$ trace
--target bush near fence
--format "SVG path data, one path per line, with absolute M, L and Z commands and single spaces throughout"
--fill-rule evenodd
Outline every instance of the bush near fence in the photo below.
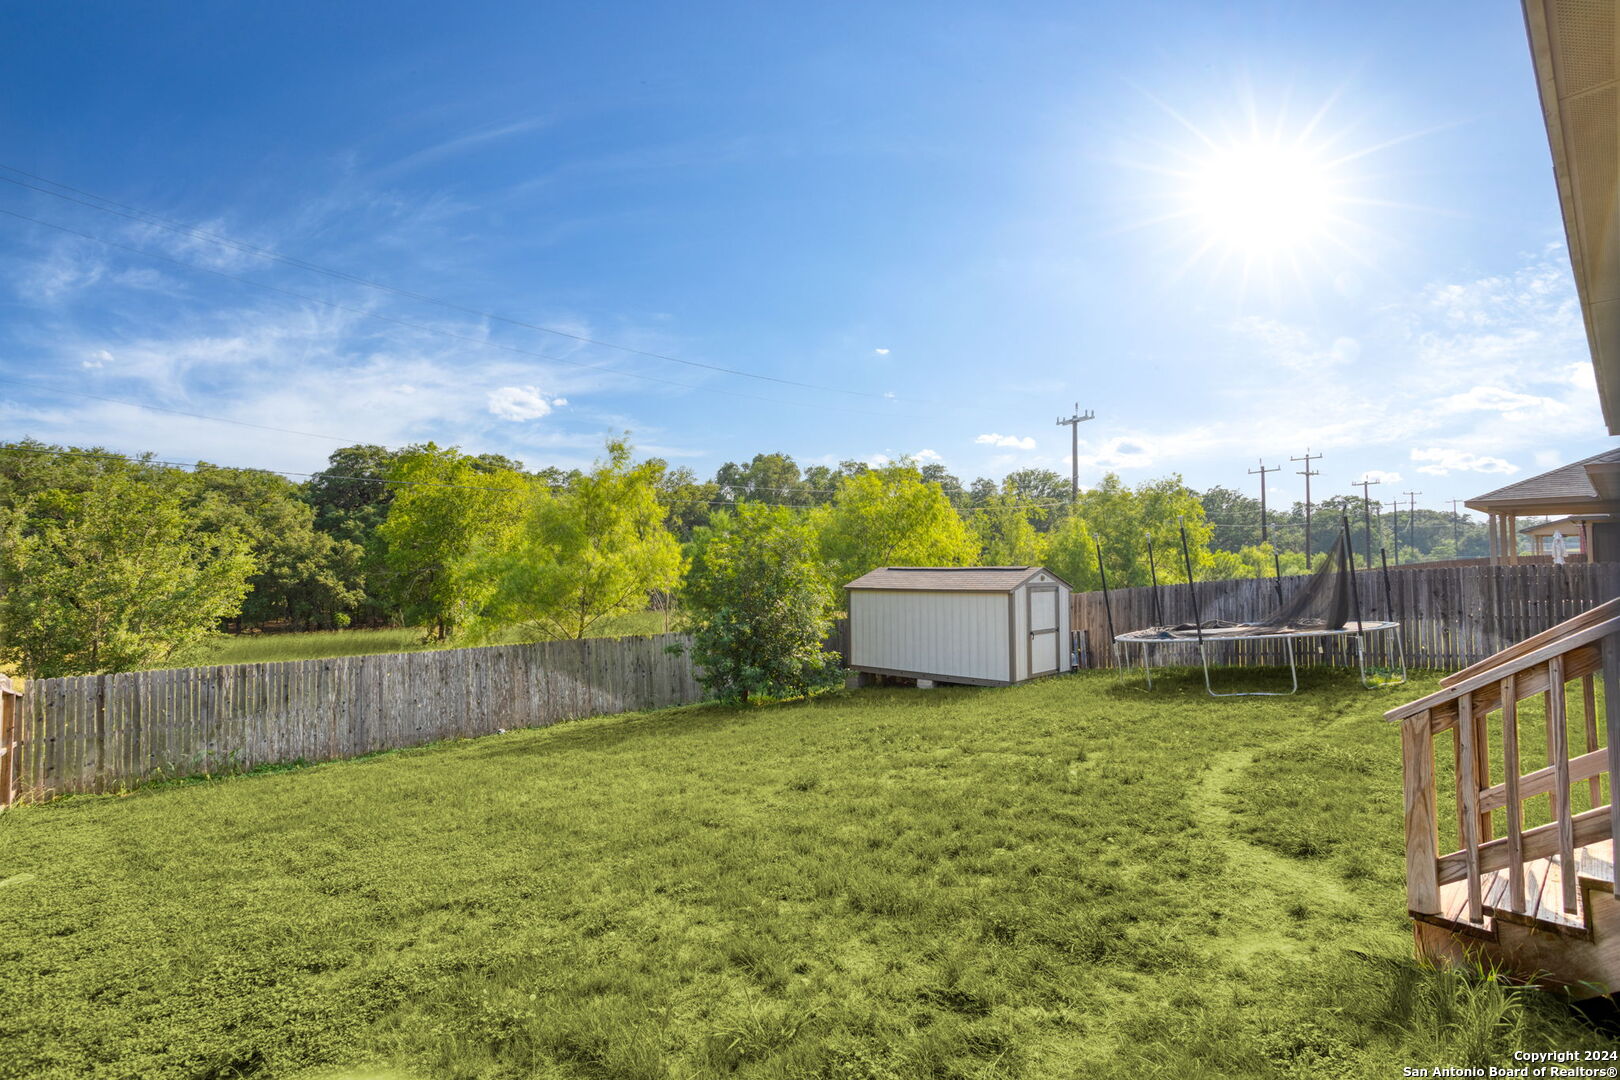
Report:
M 23 798 L 118 790 L 146 780 L 246 770 L 267 764 L 329 760 L 507 729 L 548 725 L 566 719 L 678 705 L 703 700 L 683 634 L 561 641 L 482 648 L 203 667 L 28 681 L 16 710 L 15 762 L 18 791 Z
M 1399 622 L 1407 661 L 1410 667 L 1454 670 L 1472 664 L 1620 594 L 1620 563 L 1553 565 L 1406 567 L 1389 575 L 1387 597 L 1384 577 L 1379 570 L 1357 570 L 1356 589 L 1365 619 Z M 1114 632 L 1193 621 L 1193 604 L 1187 585 L 1162 585 L 1157 592 L 1150 587 L 1111 590 L 1106 606 L 1102 592 L 1071 594 L 1071 620 L 1083 667 L 1112 667 L 1118 662 L 1110 643 L 1107 607 L 1111 607 Z M 1239 622 L 1264 617 L 1279 607 L 1278 578 L 1199 582 L 1196 587 L 1201 618 Z M 1287 662 L 1279 642 L 1231 642 L 1211 646 L 1211 661 L 1237 665 Z M 1356 660 L 1353 639 L 1306 639 L 1295 644 L 1299 664 L 1351 664 Z M 1393 634 L 1375 634 L 1368 637 L 1368 662 L 1381 667 L 1396 662 Z M 1153 663 L 1197 664 L 1197 645 L 1156 647 Z M 1288 598 L 1308 580 L 1301 576 L 1280 579 L 1282 598 Z M 1138 651 L 1131 649 L 1124 662 L 1140 663 Z

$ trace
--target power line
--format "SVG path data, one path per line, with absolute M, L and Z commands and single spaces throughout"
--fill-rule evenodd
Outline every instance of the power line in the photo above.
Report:
M 1371 514 L 1370 487 L 1383 483 L 1369 479 L 1364 475 L 1363 480 L 1351 483 L 1352 487 L 1361 487 L 1363 492 L 1365 536 L 1365 568 L 1372 569 Z
M 1079 490 L 1078 473 L 1078 424 L 1095 419 L 1094 411 L 1088 410 L 1082 414 L 1076 401 L 1073 414 L 1067 418 L 1058 418 L 1056 422 L 1057 426 L 1070 426 L 1072 447 L 1071 458 L 1071 485 L 1070 502 L 1077 502 Z
M 1312 470 L 1310 466 L 1312 461 L 1321 459 L 1322 454 L 1312 455 L 1307 447 L 1307 453 L 1302 457 L 1290 457 L 1291 462 L 1304 462 L 1305 468 L 1296 472 L 1305 477 L 1305 554 L 1308 561 L 1312 558 L 1311 532 L 1311 514 L 1312 510 L 1311 491 L 1311 477 L 1321 474 L 1319 470 Z
M 1268 473 L 1282 470 L 1280 466 L 1266 468 L 1262 457 L 1259 461 L 1259 469 L 1249 469 L 1248 474 L 1253 475 L 1259 473 L 1261 489 L 1260 512 L 1261 543 L 1269 543 L 1269 537 L 1267 515 L 1267 491 L 1266 478 Z
M 791 386 L 867 398 L 884 398 L 883 394 L 802 382 L 679 357 L 594 338 L 476 308 L 388 284 L 267 249 L 189 225 L 1 163 L 0 168 L 63 190 L 57 191 L 1 175 L 0 181 L 82 206 L 238 250 L 245 253 L 369 288 L 481 318 L 556 336 L 590 345 L 700 369 Z M 75 198 L 61 192 L 68 191 L 86 198 Z
M 114 452 L 99 452 L 50 447 L 27 447 L 14 444 L 0 444 L 0 453 L 30 454 L 120 461 L 139 466 L 159 466 L 196 471 L 200 469 L 261 473 L 291 477 L 337 480 L 390 486 L 435 487 L 469 490 L 521 491 L 528 489 L 495 484 L 459 484 L 442 481 L 412 481 L 338 474 L 328 470 L 313 472 L 278 469 L 268 467 L 229 465 L 204 461 L 190 462 Z M 805 502 L 771 502 L 759 499 L 734 497 L 713 499 L 673 499 L 679 502 L 694 502 L 706 505 L 727 507 L 749 502 L 789 509 L 809 509 Z M 833 497 L 839 491 L 835 488 L 790 488 L 758 486 L 748 490 Z M 1005 504 L 1002 508 L 1023 510 L 1060 508 L 1070 506 L 1068 500 L 1058 499 Z M 1203 523 L 1213 529 L 1253 530 L 1253 522 L 1212 519 L 1206 518 Z M 1273 522 L 1272 528 L 1300 528 L 1303 523 L 1295 521 Z M 959 513 L 968 513 L 981 507 L 952 505 Z M 545 485 L 552 490 L 566 489 L 566 484 Z
M 315 304 L 419 331 L 546 361 L 692 390 L 776 404 L 818 409 L 837 408 L 843 412 L 894 419 L 896 415 L 762 397 L 721 388 L 700 386 L 551 355 L 403 319 L 313 296 L 118 242 L 0 207 L 1 214 L 143 257 L 161 261 Z M 810 389 L 822 389 L 810 384 L 798 384 Z

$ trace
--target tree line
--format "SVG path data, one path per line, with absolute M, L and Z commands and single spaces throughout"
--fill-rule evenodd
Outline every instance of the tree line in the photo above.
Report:
M 143 456 L 25 441 L 0 445 L 0 660 L 33 677 L 128 670 L 162 664 L 221 630 L 402 625 L 421 628 L 425 637 L 474 644 L 514 632 L 531 639 L 586 636 L 602 620 L 677 598 L 703 663 L 745 694 L 803 691 L 833 675 L 815 659 L 851 579 L 882 565 L 1047 565 L 1078 589 L 1185 581 L 1188 566 L 1199 579 L 1305 572 L 1305 554 L 1234 540 L 1215 515 L 1234 516 L 1233 492 L 1195 492 L 1174 476 L 1129 487 L 1112 474 L 1071 502 L 1065 479 L 1036 468 L 965 485 L 936 463 L 843 464 L 802 469 L 784 453 L 723 464 L 708 481 L 657 458 L 637 459 L 625 439 L 612 439 L 590 470 L 527 469 L 518 460 L 427 443 L 396 449 L 356 444 L 333 452 L 325 469 L 300 484 L 278 474 L 199 463 L 184 469 Z

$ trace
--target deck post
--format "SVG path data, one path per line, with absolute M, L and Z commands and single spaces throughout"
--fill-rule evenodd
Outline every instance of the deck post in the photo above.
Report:
M 1477 771 L 1478 756 L 1475 747 L 1476 727 L 1471 693 L 1465 692 L 1458 697 L 1458 717 L 1456 729 L 1460 736 L 1459 765 L 1457 776 L 1459 810 L 1462 817 L 1461 841 L 1466 863 L 1466 885 L 1469 921 L 1475 923 L 1483 922 L 1483 902 L 1479 855 L 1481 838 L 1479 828 L 1480 818 L 1479 805 L 1480 783 Z
M 1519 782 L 1521 770 L 1517 726 L 1517 674 L 1510 673 L 1500 680 L 1502 709 L 1504 779 L 1506 790 L 1506 832 L 1510 901 L 1511 910 L 1522 914 L 1526 909 L 1526 895 L 1522 837 L 1522 805 Z
M 1620 782 L 1620 632 L 1606 637 L 1600 642 L 1604 688 L 1607 762 L 1610 781 L 1610 835 L 1620 847 L 1620 792 L 1616 792 L 1616 784 Z M 1620 890 L 1615 895 L 1620 899 Z
M 1440 914 L 1438 873 L 1437 806 L 1430 713 L 1426 710 L 1403 720 L 1402 729 L 1407 890 L 1409 911 L 1414 914 Z
M 1573 825 L 1570 801 L 1570 775 L 1563 656 L 1552 656 L 1548 662 L 1547 716 L 1549 747 L 1552 752 L 1550 763 L 1554 771 L 1554 789 L 1552 795 L 1552 811 L 1557 828 L 1563 906 L 1566 912 L 1575 912 L 1577 905 L 1576 865 L 1574 858 Z

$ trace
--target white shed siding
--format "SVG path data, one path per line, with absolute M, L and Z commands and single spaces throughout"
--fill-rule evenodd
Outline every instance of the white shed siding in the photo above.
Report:
M 1008 679 L 1009 644 L 1008 639 L 1007 594 L 996 593 L 857 590 L 850 593 L 852 636 L 851 666 L 950 677 L 1003 681 Z
M 1029 678 L 1029 652 L 1028 648 L 1029 628 L 1026 591 L 1021 587 L 1013 592 L 1010 596 L 1014 612 L 1014 628 L 1016 647 L 1014 651 L 1016 663 L 1014 681 L 1022 681 Z

